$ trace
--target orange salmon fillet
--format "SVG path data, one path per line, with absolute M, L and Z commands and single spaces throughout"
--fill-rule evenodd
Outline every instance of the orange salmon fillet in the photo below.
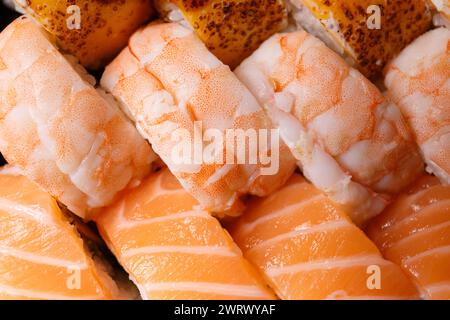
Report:
M 281 299 L 396 299 L 417 298 L 416 290 L 413 284 L 402 272 L 400 268 L 391 262 L 384 260 L 376 247 L 351 221 L 338 205 L 334 203 L 299 175 L 294 175 L 285 187 L 266 198 L 253 200 L 242 217 L 230 226 L 231 234 L 244 253 L 245 257 L 262 271 L 267 281 Z
M 61 299 L 65 300 L 80 299 L 111 299 L 114 295 L 103 282 L 103 274 L 95 267 L 94 262 L 84 249 L 83 241 L 74 228 L 60 210 L 55 200 L 34 183 L 24 177 L 6 173 L 3 169 L 0 174 L 0 299 Z
M 419 287 L 423 298 L 428 299 L 450 299 L 450 186 L 442 185 L 435 176 L 424 175 L 404 193 L 378 217 L 371 221 L 367 229 L 368 235 L 378 246 L 386 258 L 398 264 L 406 271 Z
M 164 169 L 145 180 L 139 187 L 124 194 L 120 200 L 100 213 L 96 221 L 101 234 L 122 265 L 126 270 L 139 289 L 143 299 L 274 299 L 273 295 L 255 269 L 242 257 L 242 253 L 216 219 L 207 212 L 201 209 L 197 201 L 185 191 L 168 169 Z

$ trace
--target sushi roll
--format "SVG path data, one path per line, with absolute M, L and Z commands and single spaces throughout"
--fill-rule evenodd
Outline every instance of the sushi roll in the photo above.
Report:
M 252 200 L 243 216 L 230 226 L 230 233 L 243 252 L 245 257 L 263 273 L 266 280 L 281 299 L 402 299 L 413 299 L 418 297 L 415 287 L 398 266 L 384 259 L 376 247 L 359 228 L 354 225 L 340 206 L 334 203 L 299 175 L 295 174 L 283 188 L 266 198 Z
M 153 148 L 183 185 L 201 204 L 205 209 L 219 214 L 235 215 L 241 211 L 240 197 L 248 193 L 260 196 L 267 195 L 284 184 L 295 169 L 295 160 L 284 143 L 280 142 L 278 132 L 254 97 L 229 69 L 210 53 L 193 31 L 177 23 L 150 24 L 134 34 L 130 40 L 127 48 L 106 68 L 101 81 L 102 86 L 120 101 L 124 110 L 134 119 L 142 135 L 149 140 Z M 266 155 L 268 162 L 262 161 Z M 254 139 L 250 142 L 252 132 Z
M 436 175 L 444 184 L 450 184 L 450 56 L 450 30 L 446 28 L 439 28 L 425 34 L 416 40 L 409 46 L 388 66 L 385 81 L 389 96 L 396 102 L 411 128 L 427 165 L 427 171 Z
M 56 38 L 56 43 L 66 52 L 75 56 L 83 66 L 92 69 L 98 69 L 104 66 L 116 56 L 122 48 L 126 46 L 128 39 L 134 31 L 153 16 L 154 12 L 151 0 L 111 1 L 67 0 L 16 0 L 16 5 L 32 18 L 38 22 L 51 34 Z
M 442 184 L 433 176 L 425 175 L 397 198 L 395 202 L 369 224 L 367 231 L 368 235 L 378 246 L 386 258 L 401 266 L 404 270 L 417 285 L 424 299 L 450 299 L 450 187 Z
M 49 299 L 53 300 L 98 299 L 123 299 L 136 297 L 134 291 L 124 291 L 113 279 L 109 273 L 109 267 L 106 262 L 89 250 L 67 216 L 62 213 L 54 199 L 33 182 L 24 177 L 16 174 L 15 170 L 9 168 L 0 170 L 0 299 Z
M 377 88 L 360 73 L 347 65 L 343 59 L 327 47 L 323 42 L 303 31 L 273 35 L 236 69 L 235 73 L 257 98 L 280 131 L 281 136 L 296 157 L 304 174 L 316 187 L 325 192 L 335 201 L 345 206 L 355 222 L 361 224 L 382 211 L 388 202 L 391 196 L 414 181 L 423 170 L 423 165 L 418 148 L 397 106 L 385 98 Z
M 298 25 L 319 38 L 341 55 L 353 66 L 360 70 L 366 77 L 375 78 L 380 75 L 386 63 L 398 54 L 401 50 L 418 36 L 427 31 L 432 26 L 432 8 L 428 0 L 396 0 L 392 1 L 382 0 L 289 0 L 292 10 L 292 16 Z
M 216 219 L 199 207 L 198 202 L 183 189 L 175 177 L 166 168 L 146 179 L 139 187 L 128 192 L 113 205 L 103 210 L 97 219 L 97 224 L 102 236 L 139 289 L 143 299 L 208 299 L 275 299 L 273 293 L 268 289 L 255 269 L 242 257 L 242 253 Z
M 262 42 L 275 33 L 280 31 L 287 26 L 287 10 L 284 0 L 258 0 L 254 1 L 238 0 L 227 1 L 215 0 L 197 2 L 184 0 L 155 0 L 155 6 L 166 22 L 179 22 L 195 31 L 199 38 L 206 44 L 207 48 L 221 60 L 224 64 L 228 65 L 233 69 L 245 58 L 253 52 Z
M 38 25 L 23 15 L 9 25 L 0 35 L 0 151 L 9 164 L 16 166 L 27 177 L 38 184 L 73 212 L 81 217 L 89 219 L 96 209 L 112 202 L 118 192 L 136 183 L 149 172 L 151 163 L 156 157 L 149 146 L 133 125 L 121 112 L 115 101 L 101 90 L 94 87 L 95 81 L 72 57 L 61 54 L 50 40 L 50 36 Z

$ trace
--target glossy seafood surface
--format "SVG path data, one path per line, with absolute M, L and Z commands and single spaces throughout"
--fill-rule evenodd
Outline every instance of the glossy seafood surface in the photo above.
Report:
M 386 258 L 400 265 L 420 289 L 423 299 L 450 299 L 450 187 L 441 184 L 436 177 L 425 175 L 398 197 L 395 202 L 371 222 L 368 228 L 368 235 L 378 246 Z
M 6 172 L 3 168 L 0 172 L 0 236 L 0 299 L 49 299 L 53 300 L 88 299 L 111 299 L 115 292 L 108 286 L 114 283 L 96 267 L 92 258 L 85 250 L 83 242 L 75 228 L 63 214 L 54 199 L 31 181 L 24 177 Z
M 240 196 L 248 193 L 260 196 L 266 195 L 283 185 L 295 168 L 295 161 L 284 143 L 267 145 L 266 152 L 261 147 L 258 152 L 268 154 L 271 150 L 279 152 L 278 165 L 273 172 L 263 173 L 271 164 L 263 164 L 259 157 L 254 163 L 250 163 L 249 157 L 239 162 L 238 153 L 247 154 L 251 151 L 249 143 L 236 151 L 230 161 L 227 161 L 230 150 L 224 142 L 213 152 L 219 156 L 209 161 L 196 161 L 193 154 L 185 159 L 173 151 L 180 150 L 180 141 L 187 147 L 196 144 L 195 134 L 214 131 L 226 140 L 226 132 L 236 132 L 249 130 L 257 133 L 275 128 L 255 98 L 230 70 L 208 51 L 204 45 L 192 31 L 175 22 L 165 24 L 152 24 L 133 35 L 128 46 L 106 69 L 101 82 L 103 86 L 116 97 L 134 120 L 143 136 L 147 138 L 155 151 L 163 160 L 185 188 L 207 209 L 218 213 L 228 211 L 232 214 L 238 213 Z M 200 141 L 200 146 L 207 146 L 208 142 Z M 180 155 L 190 153 L 180 151 Z
M 235 70 L 236 75 L 250 90 L 264 107 L 274 123 L 280 128 L 281 136 L 299 161 L 303 173 L 314 185 L 328 194 L 336 201 L 348 207 L 354 221 L 360 223 L 381 212 L 388 200 L 385 195 L 395 194 L 414 180 L 423 171 L 423 164 L 416 144 L 397 106 L 385 98 L 377 88 L 357 71 L 349 66 L 334 52 L 325 46 L 323 42 L 303 31 L 278 34 L 270 38 Z
M 245 257 L 262 271 L 265 278 L 281 299 L 409 299 L 418 298 L 414 286 L 396 265 L 383 259 L 376 247 L 350 220 L 344 211 L 299 175 L 294 175 L 285 187 L 266 198 L 253 200 L 244 215 L 231 226 L 231 234 L 244 253 Z
M 72 58 L 66 58 L 53 46 L 44 30 L 30 19 L 23 16 L 17 19 L 0 34 L 0 150 L 8 163 L 17 167 L 29 178 L 37 183 L 73 212 L 84 218 L 88 218 L 94 209 L 112 202 L 117 193 L 144 176 L 150 169 L 150 163 L 155 157 L 150 147 L 133 126 L 125 117 L 114 102 L 102 92 L 93 88 L 91 77 L 80 67 L 70 63 Z
M 445 28 L 439 28 L 425 34 L 416 40 L 409 46 L 388 66 L 385 81 L 389 96 L 396 102 L 408 123 L 421 150 L 427 166 L 427 171 L 438 176 L 443 183 L 450 184 L 450 57 L 450 30 Z
M 114 205 L 104 210 L 97 221 L 101 234 L 138 287 L 143 299 L 274 299 L 273 295 L 253 268 L 242 256 L 241 252 L 228 234 L 210 214 L 199 207 L 198 202 L 187 193 L 172 174 L 166 168 L 143 182 L 141 186 L 126 194 Z
M 450 0 L 0 0 L 0 300 L 176 300 L 180 302 L 157 302 L 147 310 L 151 318 L 206 318 L 217 315 L 272 316 L 288 311 L 280 300 L 450 300 Z M 211 304 L 186 300 L 227 300 Z

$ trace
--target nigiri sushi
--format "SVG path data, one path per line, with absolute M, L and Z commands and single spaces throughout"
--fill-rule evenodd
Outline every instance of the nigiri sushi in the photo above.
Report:
M 245 58 L 249 55 L 266 39 L 275 33 L 280 31 L 287 26 L 287 10 L 284 0 L 232 0 L 228 1 L 214 0 L 197 2 L 184 0 L 155 0 L 155 6 L 162 16 L 167 22 L 179 22 L 193 29 L 201 40 L 206 44 L 207 48 L 221 60 L 224 64 L 228 65 L 233 69 Z
M 283 188 L 266 198 L 252 200 L 243 216 L 230 226 L 231 235 L 242 250 L 245 257 L 263 273 L 266 280 L 281 299 L 409 299 L 418 298 L 415 287 L 398 266 L 382 258 L 380 252 L 358 227 L 353 224 L 341 207 L 333 202 L 299 175 L 295 174 Z
M 74 227 L 69 223 L 69 219 L 62 213 L 54 199 L 34 183 L 23 176 L 18 175 L 10 168 L 0 170 L 0 299 L 49 299 L 53 300 L 96 299 L 126 298 L 109 274 L 103 261 L 93 257 Z
M 266 286 L 255 269 L 242 257 L 242 253 L 216 219 L 200 208 L 197 201 L 184 190 L 173 175 L 165 168 L 147 179 L 138 187 L 128 192 L 116 203 L 105 209 L 98 216 L 96 221 L 100 232 L 110 248 L 138 287 L 143 299 L 273 299 L 274 295 Z
M 127 47 L 106 69 L 100 83 L 120 101 L 124 110 L 134 119 L 139 130 L 150 142 L 154 150 L 158 154 L 181 183 L 201 204 L 205 209 L 217 212 L 227 212 L 231 215 L 238 213 L 242 206 L 238 197 L 247 193 L 263 196 L 278 188 L 289 178 L 295 167 L 295 160 L 284 143 L 280 142 L 278 133 L 255 98 L 230 70 L 209 52 L 193 31 L 175 23 L 150 24 L 132 36 Z M 213 155 L 208 160 L 207 154 Z M 251 153 L 256 157 L 251 160 Z M 262 159 L 267 156 L 268 162 Z
M 438 176 L 443 183 L 450 184 L 450 45 L 450 30 L 446 28 L 438 28 L 427 33 L 416 40 L 409 46 L 388 66 L 385 81 L 389 96 L 396 102 L 411 128 L 427 165 L 427 171 Z
M 152 17 L 154 12 L 151 0 L 111 1 L 69 0 L 35 0 L 31 1 L 21 0 L 16 0 L 17 5 L 27 14 L 38 22 L 51 34 L 56 38 L 56 42 L 64 51 L 76 56 L 82 65 L 91 69 L 98 69 L 105 66 L 109 62 L 125 47 L 131 34 Z
M 0 35 L 0 151 L 7 161 L 21 170 L 23 174 L 38 184 L 73 212 L 84 218 L 89 218 L 96 208 L 104 206 L 111 202 L 119 191 L 137 182 L 149 172 L 151 163 L 156 157 L 148 144 L 139 134 L 135 127 L 121 112 L 115 101 L 101 90 L 94 87 L 95 80 L 71 57 L 62 55 L 50 40 L 50 36 L 42 28 L 24 15 L 10 24 Z
M 403 193 L 403 194 L 378 217 L 371 221 L 367 229 L 368 235 L 378 246 L 385 257 L 399 265 L 405 270 L 418 286 L 424 299 L 450 299 L 450 186 L 442 185 L 436 177 L 425 175 Z
M 336 1 L 322 0 L 289 0 L 293 18 L 300 27 L 318 37 L 334 50 L 343 56 L 351 65 L 357 67 L 366 77 L 375 78 L 380 75 L 386 63 L 394 57 L 408 44 L 431 27 L 433 14 L 429 0 L 398 0 L 394 1 L 380 0 L 340 0 Z
M 279 127 L 281 136 L 292 151 L 305 175 L 317 187 L 332 197 L 335 201 L 348 207 L 348 211 L 356 223 L 360 224 L 382 211 L 390 199 L 390 195 L 399 191 L 415 180 L 424 168 L 418 148 L 397 106 L 385 98 L 377 88 L 318 39 L 303 31 L 296 31 L 274 35 L 268 40 L 236 69 L 235 73 L 257 98 L 275 124 Z

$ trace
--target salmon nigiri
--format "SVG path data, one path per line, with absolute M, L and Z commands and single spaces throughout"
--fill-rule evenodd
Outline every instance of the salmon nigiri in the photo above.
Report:
M 391 262 L 384 260 L 375 245 L 351 221 L 338 205 L 333 202 L 298 175 L 294 175 L 281 190 L 264 199 L 254 199 L 242 217 L 231 225 L 231 234 L 244 253 L 244 256 L 264 273 L 265 278 L 281 299 L 394 299 L 417 298 L 415 286 L 402 272 L 400 268 Z
M 114 281 L 110 278 L 103 265 L 94 260 L 85 248 L 83 241 L 66 216 L 62 213 L 54 199 L 34 183 L 23 176 L 7 173 L 3 168 L 0 175 L 0 299 L 107 299 L 118 297 L 119 291 Z
M 137 188 L 127 193 L 115 204 L 104 210 L 96 220 L 101 234 L 110 248 L 138 287 L 144 299 L 270 299 L 275 297 L 264 285 L 258 274 L 242 256 L 242 253 L 216 219 L 200 209 L 198 204 L 180 185 L 168 170 L 164 169 L 147 179 Z
M 379 247 L 386 258 L 400 265 L 418 285 L 424 298 L 430 299 L 450 299 L 450 186 L 442 185 L 436 177 L 427 175 L 422 177 L 403 194 L 379 216 L 370 223 L 367 230 L 369 236 Z

